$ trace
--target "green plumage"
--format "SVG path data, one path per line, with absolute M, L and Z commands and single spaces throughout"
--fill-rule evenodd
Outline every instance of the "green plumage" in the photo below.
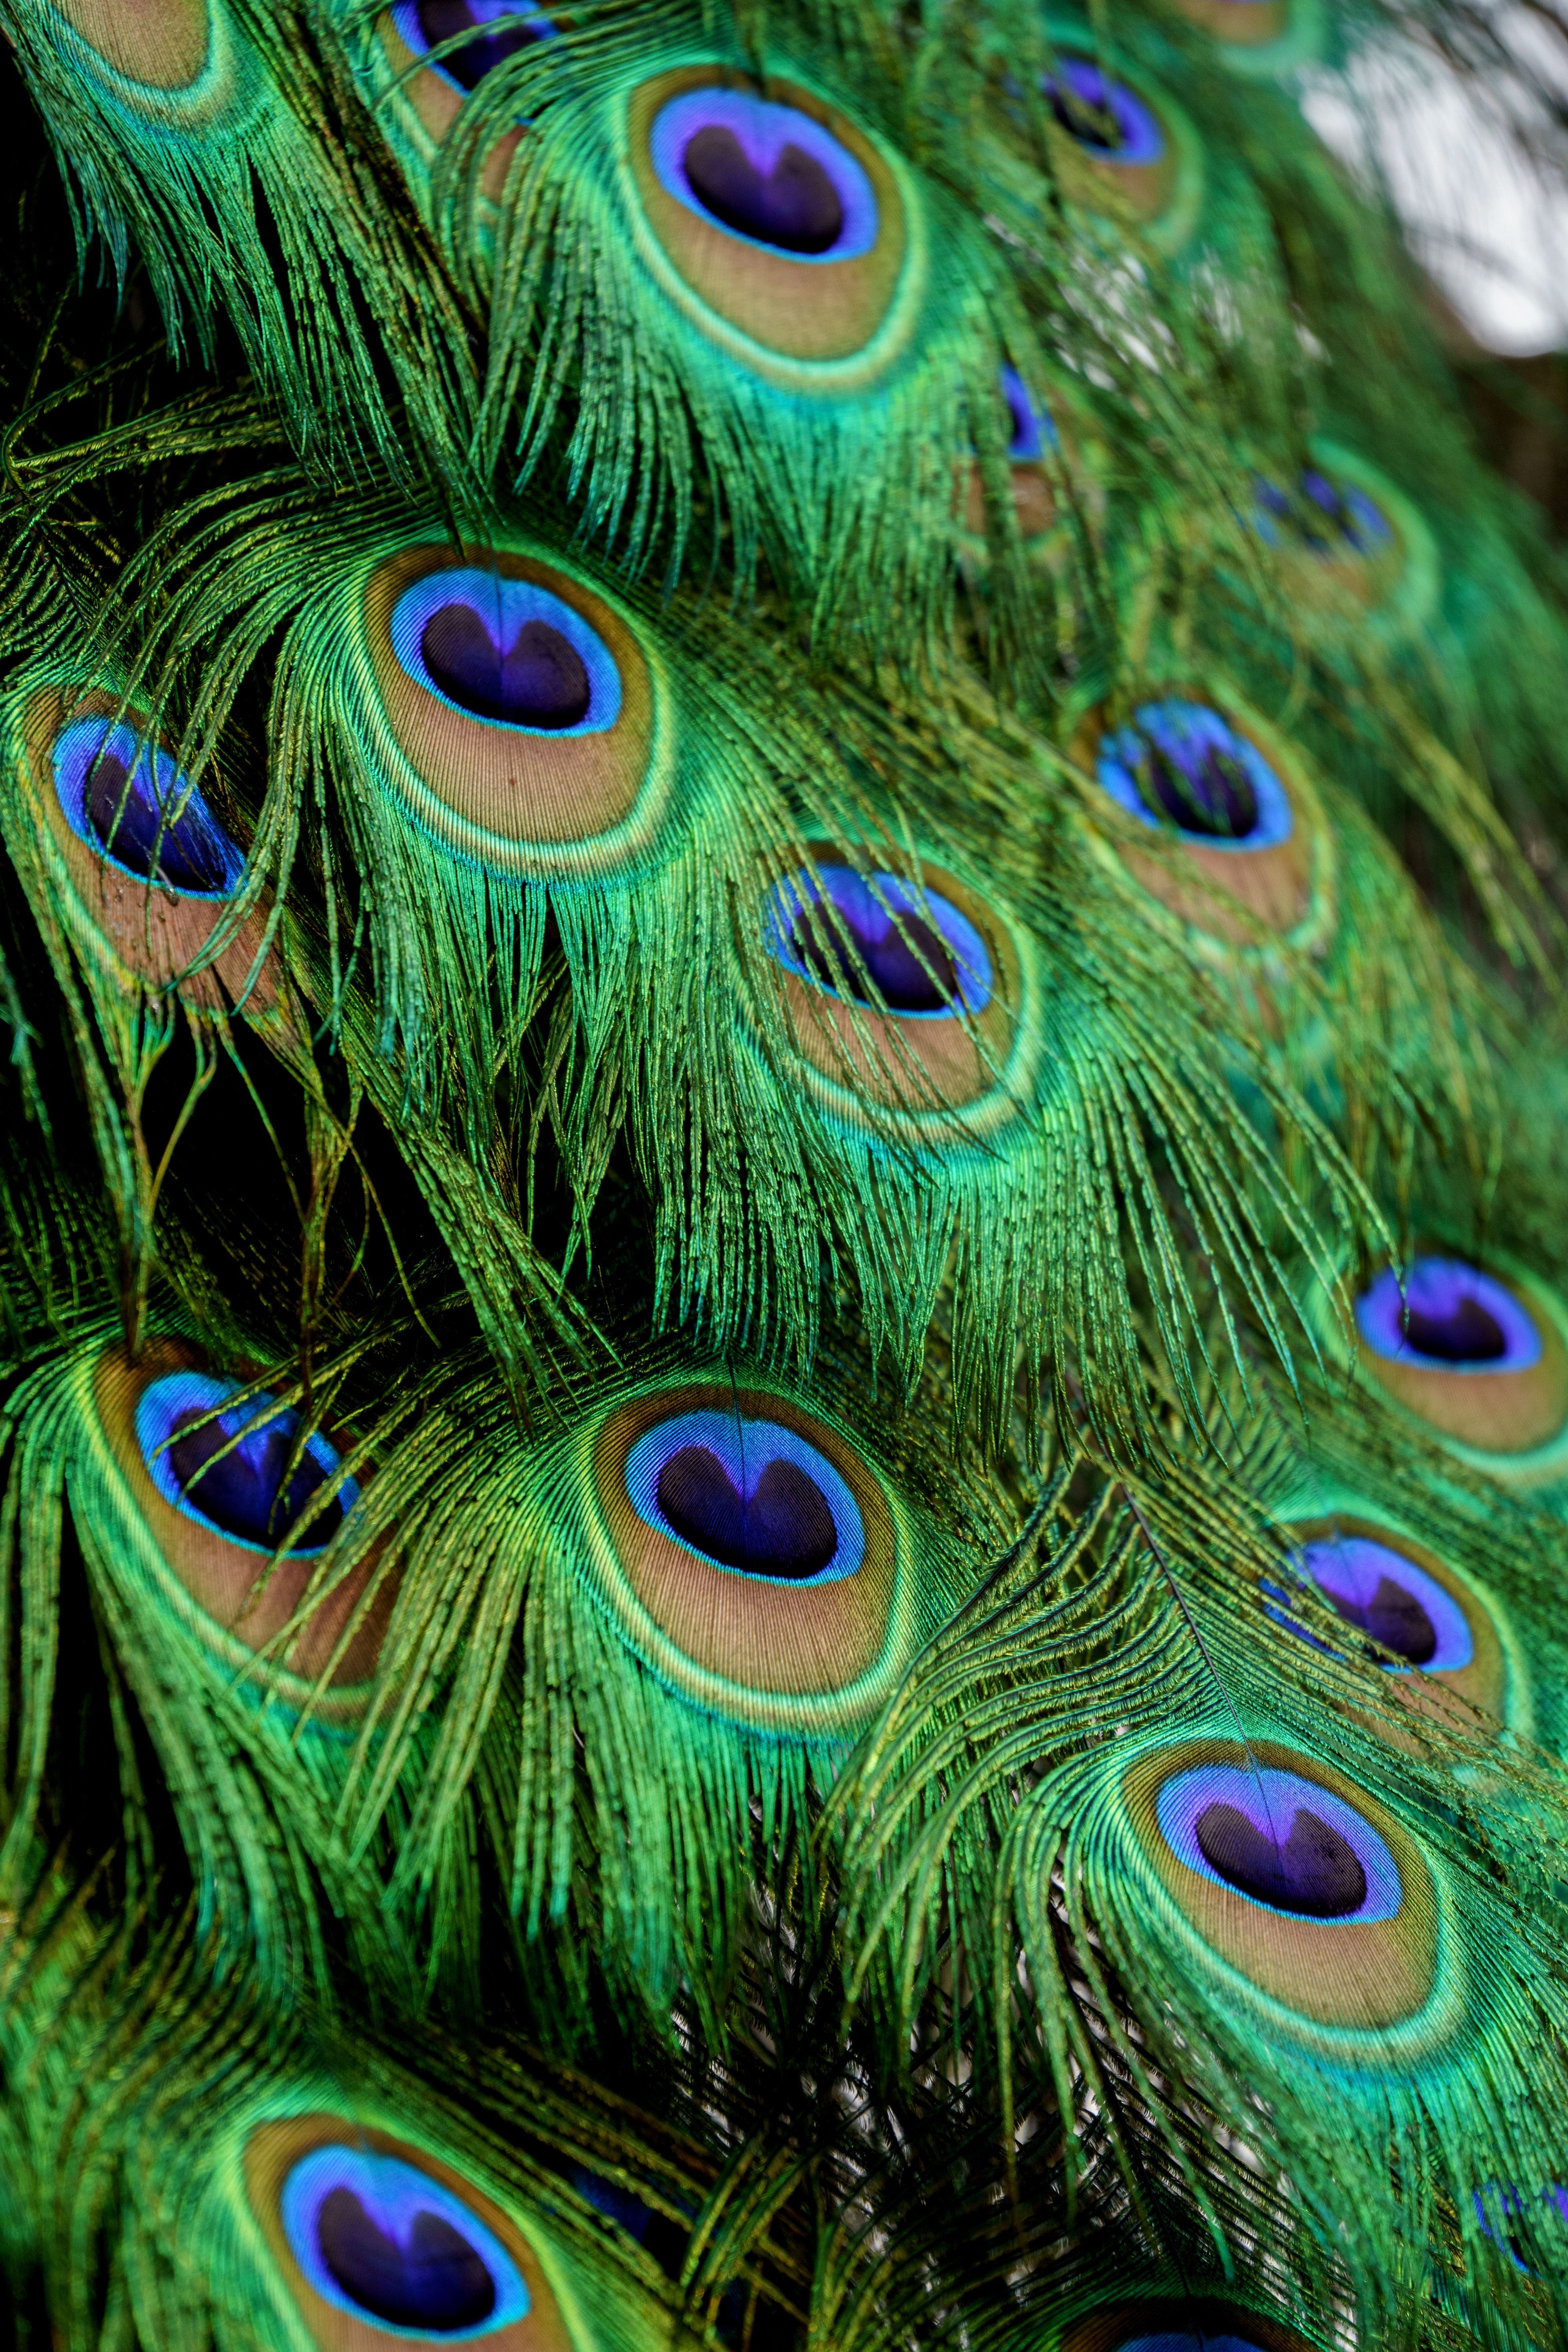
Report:
M 1568 1269 L 1563 1248 L 1564 607 L 1558 551 L 1468 431 L 1415 263 L 1302 114 L 1300 68 L 1393 37 L 1394 13 L 1291 0 L 886 10 L 874 0 L 502 8 L 489 0 L 0 0 L 17 131 L 4 170 L 15 263 L 0 303 L 0 2347 L 80 2352 L 360 2352 L 442 2340 L 525 2352 L 1518 2352 L 1562 2335 L 1568 2263 L 1563 2110 Z M 1400 24 L 1478 72 L 1500 58 L 1487 21 L 1440 0 Z

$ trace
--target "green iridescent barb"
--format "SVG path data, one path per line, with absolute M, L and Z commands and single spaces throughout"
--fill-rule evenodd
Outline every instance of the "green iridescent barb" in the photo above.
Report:
M 1092 10 L 668 0 L 0 0 L 8 120 L 0 391 L 0 2346 L 79 2352 L 349 2352 L 445 2341 L 525 2352 L 1510 2352 L 1563 2334 L 1568 1267 L 1563 1242 L 1564 604 L 1547 529 L 1476 445 L 1426 289 L 1388 217 L 1320 143 L 1298 78 L 1444 58 L 1519 113 L 1489 16 L 1332 0 L 1155 0 Z M 1540 71 L 1513 131 L 1548 156 L 1568 125 Z

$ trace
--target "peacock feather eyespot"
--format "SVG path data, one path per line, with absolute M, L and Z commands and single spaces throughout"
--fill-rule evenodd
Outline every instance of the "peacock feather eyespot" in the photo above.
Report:
M 1125 1774 L 1124 1788 L 1134 1831 L 1176 1916 L 1216 1961 L 1306 2026 L 1382 2031 L 1426 2011 L 1438 1984 L 1437 1904 L 1430 1867 L 1411 1836 L 1386 1811 L 1334 1768 L 1271 1741 L 1195 1738 L 1148 1750 Z
M 584 1440 L 595 1507 L 588 1527 L 592 1580 L 634 1645 L 670 1684 L 715 1712 L 785 1731 L 842 1723 L 862 1692 L 882 1685 L 906 1652 L 912 1596 L 904 1556 L 910 1538 L 889 1490 L 858 1449 L 825 1421 L 774 1392 L 688 1384 L 658 1387 L 610 1408 Z
M 6 779 L 13 822 L 12 856 L 68 922 L 99 983 L 128 997 L 177 989 L 184 1010 L 194 1015 L 224 1014 L 232 1004 L 260 1012 L 275 1008 L 281 985 L 278 959 L 265 948 L 266 910 L 258 905 L 237 921 L 227 913 L 247 878 L 247 858 L 198 785 L 181 768 L 145 712 L 128 708 L 121 694 L 68 680 L 64 683 L 18 684 L 5 711 L 13 751 Z
M 1293 1521 L 1287 1531 L 1290 1543 L 1283 1574 L 1264 1580 L 1265 1612 L 1300 1640 L 1345 1655 L 1365 1651 L 1394 1678 L 1396 1696 L 1418 1716 L 1443 1717 L 1445 1691 L 1522 1735 L 1531 1732 L 1533 1710 L 1529 1672 L 1508 1619 L 1495 1595 L 1477 1589 L 1437 1553 L 1404 1532 L 1342 1507 L 1326 1517 Z M 1342 1644 L 1320 1620 L 1310 1627 L 1304 1621 L 1300 1596 L 1309 1585 L 1348 1629 Z M 1379 1737 L 1394 1737 L 1385 1719 L 1375 1726 Z
M 1270 552 L 1282 592 L 1300 616 L 1327 615 L 1343 627 L 1371 624 L 1384 638 L 1400 638 L 1429 622 L 1440 602 L 1442 564 L 1435 535 L 1418 506 L 1357 451 L 1316 436 L 1308 444 L 1307 462 L 1289 478 L 1255 470 L 1251 528 Z
M 245 859 L 195 784 L 181 772 L 170 752 L 143 736 L 132 723 L 87 716 L 70 720 L 58 731 L 50 749 L 56 798 L 72 831 L 97 856 L 137 881 L 153 884 L 182 896 L 219 901 L 233 896 L 244 875 Z
M 379 19 L 377 49 L 364 61 L 373 101 L 423 211 L 429 215 L 433 168 L 439 149 L 459 119 L 470 96 L 510 60 L 558 38 L 558 27 L 535 0 L 394 0 Z M 478 188 L 482 237 L 494 230 L 490 209 L 503 195 L 510 163 L 527 126 L 521 113 L 498 135 L 480 163 Z
M 922 861 L 917 879 L 853 863 L 841 848 L 814 845 L 814 865 L 784 876 L 768 889 L 761 908 L 762 944 L 778 974 L 790 1042 L 838 1109 L 867 1102 L 938 1118 L 999 1093 L 1033 1035 L 1026 996 L 1029 949 L 1022 936 L 953 874 Z
M 908 1020 L 954 1020 L 962 1011 L 975 1016 L 991 1002 L 994 982 L 993 963 L 978 929 L 952 899 L 934 890 L 918 891 L 890 873 L 863 875 L 849 866 L 829 864 L 779 883 L 770 899 L 763 925 L 769 950 L 785 968 L 815 986 L 868 1006 L 872 1002 L 859 984 L 856 967 L 861 968 L 888 1012 Z
M 744 1418 L 710 1409 L 675 1415 L 643 1433 L 627 1454 L 624 1474 L 627 1496 L 643 1524 L 680 1541 L 705 1560 L 734 1572 L 793 1584 L 821 1583 L 855 1575 L 865 1556 L 865 1529 L 854 1495 L 826 1455 L 792 1428 L 774 1420 Z
M 412 56 L 428 58 L 429 68 L 461 98 L 467 97 L 501 63 L 542 41 L 557 38 L 557 29 L 547 14 L 531 0 L 394 0 L 391 14 L 394 28 Z M 460 44 L 437 57 L 430 54 L 450 41 Z
M 1080 728 L 1074 751 L 1110 803 L 1147 835 L 1163 835 L 1181 856 L 1145 855 L 1131 840 L 1121 845 L 1121 859 L 1139 882 L 1173 912 L 1213 938 L 1240 946 L 1256 940 L 1258 927 L 1302 939 L 1309 924 L 1314 937 L 1322 931 L 1331 911 L 1324 886 L 1331 865 L 1331 843 L 1303 764 L 1285 741 L 1227 697 L 1223 708 L 1197 694 L 1167 692 L 1135 707 L 1128 719 L 1111 725 L 1109 713 L 1096 714 Z
M 669 100 L 653 119 L 649 142 L 653 168 L 661 186 L 680 205 L 738 238 L 816 264 L 858 258 L 876 245 L 879 224 L 876 194 L 865 168 L 826 124 L 799 109 L 740 89 L 711 87 L 687 91 Z
M 319 1432 L 304 1434 L 299 1414 L 264 1392 L 242 1392 L 237 1383 L 190 1369 L 156 1379 L 142 1391 L 135 1406 L 135 1436 L 154 1488 L 172 1507 L 237 1545 L 272 1553 L 310 1509 L 311 1496 L 340 1471 L 340 1456 Z M 359 1496 L 357 1484 L 348 1477 L 334 1485 L 289 1549 L 296 1557 L 310 1557 L 323 1550 Z M 227 1406 L 227 1399 L 243 1395 L 243 1402 Z
M 1065 194 L 1089 210 L 1102 209 L 1108 193 L 1117 212 L 1132 216 L 1151 242 L 1168 253 L 1177 250 L 1190 238 L 1202 209 L 1205 174 L 1202 144 L 1193 125 L 1171 98 L 1125 66 L 1111 74 L 1093 57 L 1076 46 L 1073 28 L 1053 28 L 1054 65 L 1039 85 L 1047 111 L 1059 133 L 1053 161 Z
M 497 2352 L 571 2352 L 575 2339 L 531 2237 L 479 2184 L 439 2157 L 347 2114 L 321 2111 L 262 2120 L 252 2126 L 244 2147 L 243 2167 L 247 2203 L 317 2352 L 376 2352 L 389 2342 L 458 2344 L 481 2341 Z
M 1005 363 L 1000 372 L 1000 387 L 1011 426 L 1011 436 L 1006 455 L 1013 466 L 1036 466 L 1048 454 L 1055 455 L 1060 447 L 1060 436 L 1047 404 L 1034 398 L 1016 369 Z
M 1377 1355 L 1428 1370 L 1449 1370 L 1489 1378 L 1524 1370 L 1539 1363 L 1544 1351 L 1541 1329 L 1524 1304 L 1500 1282 L 1460 1260 L 1433 1256 L 1417 1258 L 1403 1284 L 1394 1269 L 1385 1269 L 1356 1300 L 1356 1320 L 1363 1342 Z
M 85 1355 L 79 1373 L 82 1412 L 102 1470 L 100 1487 L 116 1497 L 115 1538 L 134 1568 L 138 1591 L 197 1635 L 205 1649 L 241 1668 L 307 1611 L 278 1658 L 287 1675 L 313 1683 L 324 1673 L 334 1695 L 326 1713 L 341 1712 L 352 1686 L 366 1684 L 375 1671 L 395 1594 L 398 1572 L 384 1564 L 384 1537 L 362 1547 L 310 1602 L 310 1583 L 323 1568 L 323 1553 L 353 1515 L 363 1490 L 329 1435 L 304 1428 L 293 1409 L 208 1371 L 184 1343 L 158 1339 L 133 1365 L 119 1349 Z M 294 1543 L 277 1556 L 298 1522 Z
M 1373 499 L 1360 486 L 1310 465 L 1300 472 L 1295 495 L 1263 477 L 1255 478 L 1256 526 L 1259 537 L 1273 547 L 1288 541 L 1325 562 L 1373 556 L 1393 541 L 1393 527 Z
M 458 2195 L 430 2174 L 400 2158 L 344 2145 L 317 2147 L 292 2166 L 283 2184 L 280 2216 L 287 2242 L 305 2282 L 324 2303 L 389 2334 L 464 2341 L 489 2336 L 528 2315 L 531 2300 L 520 2267 L 499 2239 Z
M 1404 1895 L 1394 1856 L 1370 1822 L 1331 1790 L 1292 1771 L 1251 1765 L 1204 1764 L 1173 1775 L 1160 1786 L 1156 1804 L 1159 1825 L 1170 1850 L 1186 1867 L 1258 1905 L 1295 1918 L 1368 1924 L 1396 1916 Z
M 392 737 L 384 770 L 430 830 L 480 863 L 532 872 L 551 864 L 552 850 L 574 859 L 622 856 L 644 839 L 663 811 L 669 785 L 665 698 L 640 631 L 574 573 L 508 551 L 465 556 L 448 549 L 423 545 L 401 551 L 373 567 L 365 582 L 363 616 L 384 717 Z
M 1429 1673 L 1458 1673 L 1472 1664 L 1476 1654 L 1476 1640 L 1466 1611 L 1449 1590 L 1392 1543 L 1370 1536 L 1335 1530 L 1311 1538 L 1292 1554 L 1289 1564 L 1303 1581 L 1313 1587 L 1346 1625 L 1365 1634 L 1376 1652 L 1393 1654 L 1384 1663 L 1391 1672 L 1419 1667 Z
M 1547 1445 L 1568 1427 L 1568 1345 L 1544 1295 L 1527 1298 L 1517 1283 L 1489 1274 L 1454 1255 L 1418 1253 L 1403 1283 L 1394 1268 L 1385 1268 L 1354 1301 L 1362 1366 L 1398 1402 L 1445 1435 L 1486 1454 L 1518 1457 Z
M 1125 83 L 1107 74 L 1090 58 L 1065 53 L 1058 59 L 1055 72 L 1042 81 L 1042 92 L 1058 126 L 1097 161 L 1126 168 L 1158 164 L 1166 153 L 1167 142 L 1154 110 Z
M 200 80 L 210 55 L 209 0 L 141 0 L 138 5 L 127 6 L 124 0 L 48 0 L 84 43 L 119 76 L 153 92 L 184 92 Z
M 1277 847 L 1291 837 L 1295 818 L 1285 785 L 1252 743 L 1212 708 L 1181 699 L 1145 704 L 1135 710 L 1131 724 L 1100 739 L 1097 762 L 1098 780 L 1115 801 L 1145 825 L 1173 824 L 1182 836 L 1207 847 L 1253 853 Z
M 905 201 L 892 163 L 855 124 L 805 88 L 770 77 L 763 91 L 718 66 L 693 66 L 661 75 L 632 91 L 628 107 L 630 163 L 651 247 L 681 289 L 760 352 L 790 361 L 833 362 L 861 353 L 878 333 L 898 289 L 909 241 Z
M 392 610 L 392 647 L 405 675 L 456 710 L 490 724 L 537 733 L 579 735 L 605 732 L 619 718 L 623 698 L 619 670 L 603 637 L 572 603 L 536 582 L 465 566 L 430 572 L 405 588 Z

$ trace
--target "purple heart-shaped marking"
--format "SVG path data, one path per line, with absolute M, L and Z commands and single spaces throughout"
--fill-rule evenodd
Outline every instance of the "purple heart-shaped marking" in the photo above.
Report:
M 1359 1911 L 1367 1899 L 1367 1880 L 1362 1862 L 1346 1839 L 1321 1817 L 1304 1807 L 1294 1810 L 1289 1833 L 1283 1843 L 1257 1826 L 1238 1807 L 1218 1801 L 1206 1806 L 1197 1817 L 1193 1829 L 1202 1856 L 1222 1880 L 1250 1898 L 1304 1916 L 1326 1919 L 1342 1917 Z
M 678 1449 L 660 1469 L 657 1488 L 658 1509 L 676 1535 L 722 1567 L 798 1581 L 816 1575 L 833 1560 L 838 1547 L 838 1533 L 829 1504 L 813 1480 L 795 1464 L 779 1458 L 767 1463 L 749 1497 L 737 1490 L 725 1466 L 709 1447 L 693 1444 Z
M 405 2244 L 384 2231 L 352 2189 L 339 2185 L 323 2199 L 317 2218 L 318 2244 L 326 2269 L 350 2300 L 390 2326 L 449 2334 L 475 2327 L 490 2315 L 496 2302 L 495 2285 L 482 2256 L 450 2223 L 437 2214 L 419 2210 L 413 2217 Z
M 907 1013 L 942 1011 L 961 999 L 952 954 L 934 927 L 910 914 L 901 915 L 898 927 L 873 908 L 871 923 L 858 919 L 855 909 L 835 908 L 869 976 L 889 1011 Z M 854 976 L 846 972 L 837 930 L 826 913 L 818 907 L 801 915 L 791 939 L 791 950 L 801 965 L 828 987 L 840 992 Z
M 452 702 L 483 719 L 556 731 L 576 726 L 588 714 L 592 692 L 588 672 L 580 654 L 561 632 L 537 617 L 524 622 L 509 647 L 500 646 L 481 616 L 467 603 L 456 602 L 439 607 L 426 622 L 420 638 L 420 654 L 430 679 Z
M 1425 1310 L 1412 1299 L 1405 1313 L 1405 1331 L 1410 1346 L 1424 1355 L 1456 1363 L 1493 1361 L 1507 1353 L 1507 1337 L 1496 1318 L 1479 1298 L 1468 1293 L 1460 1293 L 1450 1306 L 1438 1312 Z
M 1242 840 L 1257 830 L 1259 816 L 1257 793 L 1242 762 L 1211 745 L 1170 748 L 1151 740 L 1138 777 L 1147 803 L 1188 834 Z
M 160 879 L 174 889 L 212 894 L 225 892 L 227 876 L 221 850 L 195 808 L 189 804 L 172 818 L 158 801 L 143 761 L 132 774 L 125 762 L 106 750 L 94 760 L 86 781 L 83 807 L 89 827 L 106 852 L 121 865 L 149 880 Z
M 1124 142 L 1113 101 L 1111 86 L 1092 68 L 1079 67 L 1046 84 L 1046 94 L 1054 117 L 1061 128 L 1084 147 L 1098 154 L 1113 154 Z
M 681 163 L 689 187 L 706 209 L 731 229 L 789 252 L 816 256 L 830 249 L 839 237 L 844 226 L 844 205 L 824 163 L 792 142 L 784 144 L 771 170 L 764 173 L 748 156 L 733 129 L 711 122 L 696 131 L 685 146 Z
M 1325 1586 L 1325 1595 L 1342 1620 L 1366 1632 L 1375 1643 L 1416 1665 L 1425 1664 L 1435 1655 L 1439 1642 L 1436 1627 L 1419 1599 L 1393 1579 L 1382 1577 L 1369 1601 L 1363 1602 L 1336 1593 Z
M 542 16 L 536 26 L 509 26 L 464 42 L 438 61 L 439 68 L 465 89 L 472 91 L 492 69 L 509 57 L 549 35 L 553 29 Z M 460 34 L 477 29 L 486 21 L 474 14 L 468 0 L 418 0 L 417 23 L 427 45 L 433 48 Z
M 180 1415 L 166 1455 L 174 1479 L 193 1507 L 227 1534 L 246 1542 L 269 1547 L 279 1542 L 327 1475 L 325 1466 L 305 1451 L 284 1486 L 284 1475 L 299 1426 L 292 1416 L 274 1420 L 232 1444 L 219 1419 L 205 1419 L 194 1406 Z M 328 1541 L 344 1515 L 340 1500 L 333 1495 L 299 1537 L 300 1545 L 319 1548 Z

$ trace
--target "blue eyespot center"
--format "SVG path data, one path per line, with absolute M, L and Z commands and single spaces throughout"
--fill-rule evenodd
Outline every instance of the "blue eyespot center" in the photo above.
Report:
M 331 2305 L 390 2333 L 448 2341 L 486 2336 L 525 2316 L 531 2305 L 527 2285 L 515 2261 L 493 2231 L 446 2184 L 402 2159 L 342 2145 L 315 2149 L 292 2168 L 284 2183 L 280 2215 L 290 2249 L 307 2282 Z
M 866 1005 L 872 1002 L 857 984 L 857 961 L 889 1012 L 906 1018 L 954 1018 L 959 1011 L 978 1014 L 991 999 L 994 983 L 991 958 L 977 929 L 952 902 L 934 889 L 916 887 L 886 872 L 863 876 L 848 866 L 829 865 L 786 878 L 771 892 L 764 918 L 764 940 L 771 954 L 799 977 Z
M 1347 552 L 1365 558 L 1391 541 L 1392 528 L 1373 500 L 1355 484 L 1331 478 L 1319 467 L 1303 467 L 1294 494 L 1262 477 L 1255 478 L 1258 534 L 1273 546 L 1287 537 L 1326 561 Z
M 1398 1870 L 1388 1846 L 1368 1821 L 1331 1790 L 1287 1769 L 1200 1765 L 1171 1776 L 1157 1792 L 1156 1810 L 1160 1828 L 1173 1854 L 1190 1868 L 1260 1906 L 1293 1917 L 1366 1923 L 1394 1916 L 1403 1899 Z
M 472 2327 L 491 2315 L 497 2297 L 491 2275 L 477 2250 L 446 2219 L 426 2211 L 415 2212 L 403 2242 L 379 2224 L 353 2189 L 341 2186 L 331 2190 L 318 2211 L 318 2239 L 323 2263 L 351 2301 L 395 2327 L 429 2327 L 445 2333 Z
M 1123 83 L 1110 77 L 1088 58 L 1066 53 L 1058 57 L 1055 72 L 1042 82 L 1042 91 L 1058 125 L 1093 157 L 1124 166 L 1152 164 L 1165 152 L 1165 138 L 1153 110 Z
M 693 1444 L 683 1447 L 663 1465 L 655 1492 L 658 1509 L 674 1534 L 723 1566 L 804 1581 L 828 1566 L 837 1549 L 837 1528 L 825 1496 L 808 1475 L 791 1461 L 769 1461 L 750 1493 L 736 1488 L 722 1461 L 707 1446 Z
M 1000 370 L 1000 385 L 1009 415 L 1012 430 L 1007 454 L 1010 464 L 1037 463 L 1048 450 L 1055 452 L 1059 446 L 1059 435 L 1047 407 L 1035 403 L 1017 371 L 1006 363 Z
M 1294 827 L 1294 812 L 1283 783 L 1250 740 L 1210 707 L 1173 700 L 1140 706 L 1130 725 L 1101 739 L 1096 769 L 1100 784 L 1127 812 L 1150 827 L 1169 822 L 1184 836 L 1214 848 L 1251 851 L 1276 846 L 1289 838 Z
M 628 1450 L 625 1474 L 627 1495 L 640 1518 L 714 1564 L 745 1575 L 795 1584 L 828 1582 L 854 1573 L 864 1554 L 864 1528 L 858 1508 L 846 1482 L 822 1452 L 783 1423 L 704 1410 L 679 1415 L 647 1432 Z
M 723 124 L 705 123 L 693 133 L 683 151 L 682 166 L 688 184 L 698 199 L 725 227 L 796 254 L 820 255 L 840 239 L 843 226 L 843 206 L 832 179 L 818 159 L 791 141 L 783 144 L 770 172 L 763 173 L 751 161 L 734 131 Z
M 474 36 L 432 63 L 432 69 L 466 95 L 478 88 L 486 76 L 507 59 L 538 42 L 556 37 L 556 27 L 532 0 L 395 0 L 393 14 L 396 29 L 407 47 L 421 57 L 464 34 Z
M 449 707 L 471 718 L 530 733 L 575 736 L 604 731 L 615 724 L 623 703 L 620 673 L 610 650 L 586 619 L 563 597 L 527 581 L 465 566 L 427 574 L 403 592 L 394 609 L 390 628 L 394 651 L 404 672 Z
M 862 164 L 826 127 L 801 110 L 732 89 L 711 88 L 686 92 L 663 106 L 651 127 L 650 152 L 656 176 L 665 190 L 685 207 L 740 238 L 808 263 L 848 260 L 868 252 L 877 241 L 879 213 L 871 182 Z
M 312 1556 L 325 1548 L 359 1496 L 356 1481 L 338 1478 L 342 1457 L 318 1432 L 301 1440 L 302 1421 L 289 1407 L 268 1412 L 274 1400 L 265 1393 L 248 1395 L 226 1411 L 216 1411 L 238 1391 L 236 1383 L 195 1371 L 181 1371 L 150 1383 L 137 1402 L 135 1425 L 138 1447 L 155 1488 L 181 1514 L 250 1549 L 271 1552 L 310 1508 L 311 1497 L 331 1480 L 334 1489 L 305 1520 L 291 1549 L 295 1556 Z
M 169 753 L 142 736 L 133 723 L 89 718 L 71 721 L 59 731 L 51 751 L 56 796 L 71 829 L 100 857 L 139 880 L 160 885 L 177 895 L 219 900 L 231 897 L 244 876 L 244 856 Z
M 1300 1916 L 1332 1918 L 1360 1910 L 1367 1892 L 1365 1873 L 1352 1847 L 1321 1815 L 1306 1806 L 1293 1811 L 1283 1836 L 1276 1826 L 1260 1829 L 1242 1809 L 1219 1799 L 1206 1806 L 1194 1821 L 1194 1836 L 1201 1852 L 1217 1876 L 1251 1898 Z
M 576 726 L 586 714 L 591 698 L 590 680 L 581 656 L 560 632 L 538 618 L 525 621 L 509 646 L 497 644 L 482 619 L 467 604 L 456 603 L 440 607 L 426 623 L 420 640 L 420 652 L 431 678 L 447 698 L 476 715 L 507 723 L 526 724 L 548 731 Z
M 1474 1636 L 1465 1612 L 1443 1585 L 1392 1545 L 1361 1535 L 1337 1534 L 1312 1539 L 1291 1557 L 1297 1575 L 1315 1587 L 1344 1623 L 1368 1634 L 1371 1645 L 1430 1672 L 1458 1671 L 1471 1663 L 1475 1654 Z M 1268 1613 L 1305 1638 L 1316 1641 L 1279 1607 Z M 1278 1586 L 1268 1587 L 1275 1601 L 1288 1601 L 1289 1596 Z
M 1163 2329 L 1152 2334 L 1142 2334 L 1128 2339 L 1117 2347 L 1117 2352 L 1261 2352 L 1253 2339 L 1230 2332 L 1216 2334 L 1207 2331 Z
M 1529 1311 L 1506 1286 L 1458 1260 L 1423 1256 L 1411 1268 L 1402 1295 L 1397 1273 L 1386 1268 L 1356 1301 L 1356 1321 L 1363 1340 L 1375 1354 L 1418 1367 L 1479 1376 L 1526 1370 L 1540 1361 L 1544 1349 L 1541 1331 Z

